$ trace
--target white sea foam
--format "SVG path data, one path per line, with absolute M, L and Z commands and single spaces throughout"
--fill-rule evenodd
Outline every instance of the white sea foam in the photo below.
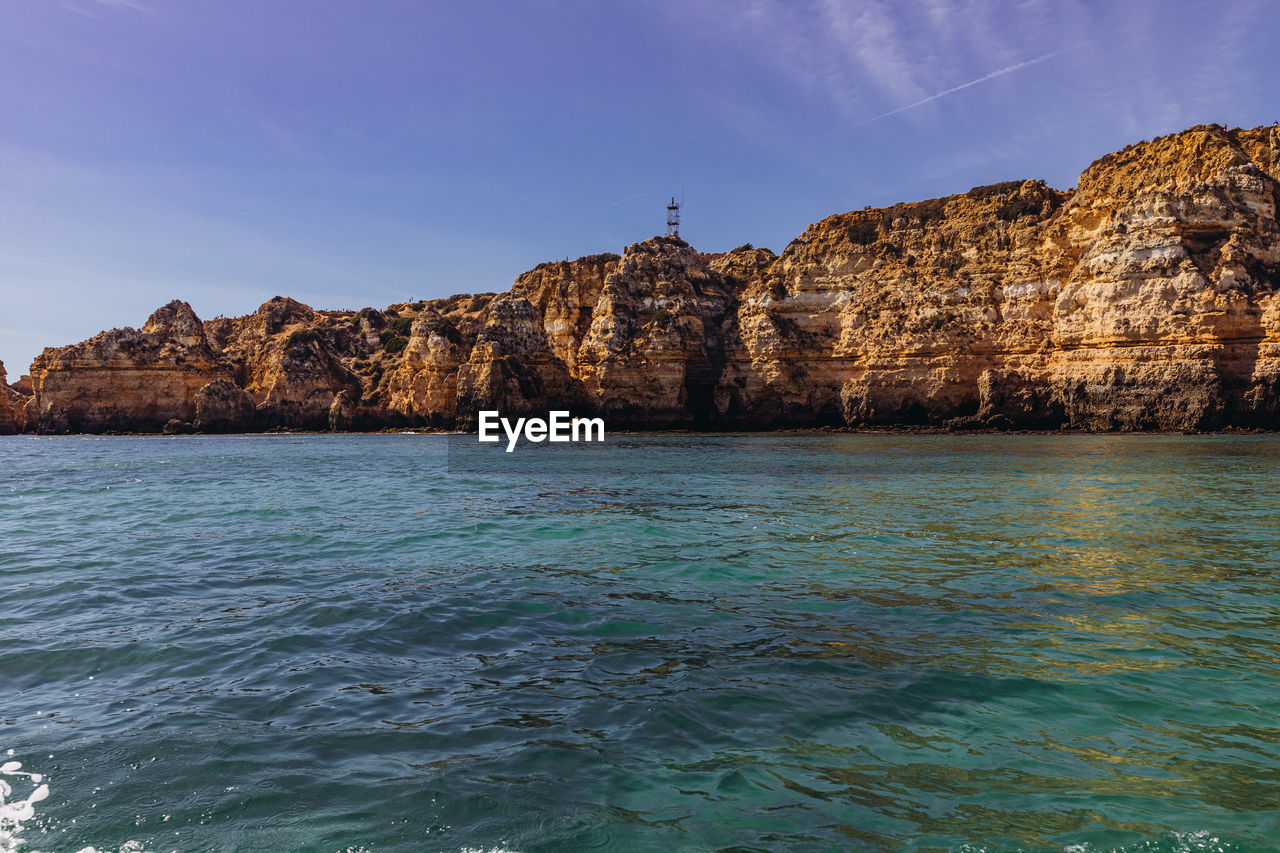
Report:
M 1204 830 L 1188 832 L 1172 832 L 1159 838 L 1140 841 L 1132 845 L 1099 847 L 1089 843 L 1069 844 L 1063 848 L 1063 853 L 1233 853 L 1239 848 Z M 956 848 L 956 853 L 995 853 L 994 848 L 978 845 L 966 844 Z
M 42 774 L 23 771 L 21 762 L 16 760 L 5 760 L 0 766 L 0 853 L 16 853 L 22 842 L 21 834 L 25 825 L 35 817 L 35 805 L 50 796 L 48 785 L 44 783 Z M 32 786 L 25 796 L 15 793 L 11 780 L 26 780 L 16 784 Z M 14 750 L 8 750 L 7 757 L 11 758 Z
M 23 770 L 23 763 L 12 758 L 14 750 L 10 749 L 0 761 L 0 853 L 41 853 L 26 846 L 22 835 L 24 827 L 34 821 L 36 814 L 35 806 L 49 797 L 50 790 L 43 774 Z M 89 846 L 79 849 L 75 853 L 148 853 L 142 842 L 129 840 L 113 850 Z M 465 847 L 459 853 L 518 853 L 506 848 L 479 848 Z M 344 850 L 338 853 L 373 853 L 363 846 Z M 15 794 L 15 785 L 30 789 Z
M 34 850 L 24 850 L 23 828 L 35 819 L 35 805 L 48 798 L 50 791 L 43 773 L 23 771 L 22 761 L 12 759 L 15 750 L 9 749 L 6 754 L 6 759 L 0 763 L 0 853 L 40 853 Z M 142 843 L 129 841 L 119 847 L 115 853 L 146 853 Z M 90 846 L 80 849 L 75 853 L 112 853 Z M 24 787 L 29 785 L 31 790 L 15 794 L 14 784 Z

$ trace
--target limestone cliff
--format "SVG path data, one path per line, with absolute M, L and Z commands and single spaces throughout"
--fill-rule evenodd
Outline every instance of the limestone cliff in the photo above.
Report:
M 161 431 L 168 421 L 190 422 L 196 415 L 196 392 L 209 382 L 231 378 L 228 369 L 209 345 L 203 325 L 186 302 L 174 301 L 154 312 L 140 331 L 128 328 L 104 332 L 87 341 L 67 347 L 46 350 L 34 360 L 31 370 L 36 421 L 27 427 L 49 432 Z
M 834 216 L 805 231 L 745 293 L 717 402 L 721 416 L 742 426 L 812 423 L 1154 429 L 1277 426 L 1277 288 L 1280 284 L 1280 229 L 1276 226 L 1278 130 L 1238 131 L 1200 127 L 1111 154 L 1088 167 L 1074 193 L 1061 193 L 1032 182 L 978 188 L 962 196 Z
M 347 311 L 320 311 L 279 296 L 248 316 L 200 323 L 184 302 L 166 305 L 140 331 L 116 329 L 74 346 L 48 350 L 32 365 L 32 402 L 0 400 L 0 423 L 44 431 L 158 430 L 168 423 L 211 431 L 285 428 L 366 429 L 390 426 L 469 427 L 482 407 L 522 416 L 557 408 L 604 416 L 610 428 L 930 425 L 945 428 L 1211 429 L 1226 426 L 1280 429 L 1280 128 L 1230 129 L 1204 125 L 1107 155 L 1088 167 L 1070 192 L 1032 181 L 1008 182 L 938 199 L 834 215 L 810 227 L 779 254 L 747 245 L 726 253 L 702 254 L 677 238 L 651 238 L 616 254 L 543 264 L 518 277 L 510 291 Z
M 1052 320 L 1053 353 L 1045 366 L 1048 384 L 1060 399 L 1071 424 L 1099 429 L 1210 427 L 1225 423 L 1276 427 L 1279 327 L 1277 292 L 1280 285 L 1280 228 L 1277 224 L 1280 132 L 1274 128 L 1232 133 L 1218 128 L 1198 128 L 1100 158 L 1081 177 L 1078 190 L 1045 238 L 1042 253 L 1051 257 L 1056 241 L 1066 241 Z
M 29 399 L 16 388 L 8 385 L 5 364 L 0 360 L 0 435 L 8 435 L 25 431 L 26 417 L 25 407 Z
M 477 409 L 492 408 L 518 415 L 537 413 L 559 404 L 583 413 L 600 414 L 613 423 L 635 427 L 694 426 L 712 421 L 711 397 L 723 360 L 720 337 L 724 319 L 735 302 L 733 283 L 709 266 L 708 259 L 677 238 L 656 238 L 629 246 L 624 256 L 596 255 L 565 263 L 544 265 L 518 278 L 511 292 L 495 298 L 467 362 L 458 369 L 459 420 L 466 427 Z

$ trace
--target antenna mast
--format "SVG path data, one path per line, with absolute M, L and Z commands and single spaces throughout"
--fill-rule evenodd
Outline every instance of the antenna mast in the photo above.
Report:
M 681 204 L 676 202 L 674 195 L 666 208 L 667 212 L 666 222 L 667 226 L 667 236 L 673 236 L 679 238 L 680 212 Z

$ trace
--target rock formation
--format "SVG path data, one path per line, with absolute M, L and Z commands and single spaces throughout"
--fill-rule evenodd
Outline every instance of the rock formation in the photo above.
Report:
M 37 422 L 27 426 L 45 432 L 161 431 L 169 421 L 192 422 L 196 416 L 196 393 L 207 383 L 232 378 L 228 368 L 208 344 L 203 325 L 186 302 L 174 301 L 153 313 L 141 330 L 125 328 L 102 333 L 85 342 L 55 349 L 47 349 L 33 361 L 31 372 Z
M 159 310 L 140 331 L 116 329 L 74 346 L 46 350 L 32 366 L 32 402 L 6 386 L 0 399 L 0 430 L 85 431 L 133 430 L 368 429 L 391 426 L 470 427 L 482 407 L 519 417 L 558 408 L 604 417 L 610 429 L 924 425 L 945 428 L 1168 430 L 1280 426 L 1280 129 L 1201 126 L 1105 156 L 1084 170 L 1076 189 L 1062 192 L 1033 181 L 1002 183 L 939 199 L 834 215 L 810 227 L 779 254 L 747 246 L 720 254 L 701 254 L 677 238 L 654 237 L 614 254 L 541 265 L 517 278 L 510 291 L 347 311 L 320 311 L 279 296 L 250 316 L 200 322 L 183 302 Z
M 25 408 L 29 398 L 18 389 L 7 384 L 7 376 L 4 364 L 0 360 L 0 435 L 8 435 L 23 432 L 26 426 L 26 412 Z
M 253 397 L 246 391 L 227 378 L 205 384 L 196 394 L 196 418 L 193 426 L 201 432 L 214 433 L 236 432 L 251 428 L 256 421 L 256 409 Z

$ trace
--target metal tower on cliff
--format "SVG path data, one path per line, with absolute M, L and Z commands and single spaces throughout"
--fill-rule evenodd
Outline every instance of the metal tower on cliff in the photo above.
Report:
M 666 208 L 667 212 L 666 222 L 667 226 L 667 236 L 679 237 L 680 211 L 681 204 L 676 202 L 673 196 L 670 202 Z

